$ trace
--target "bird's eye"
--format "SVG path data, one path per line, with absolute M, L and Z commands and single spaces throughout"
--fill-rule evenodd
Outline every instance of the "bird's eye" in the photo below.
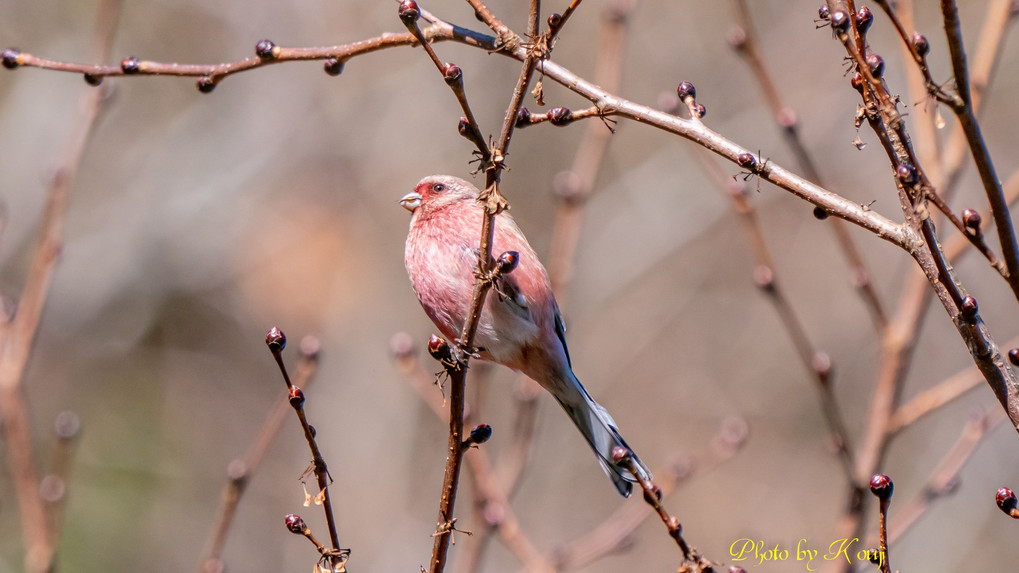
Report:
M 438 193 L 443 192 L 446 188 L 445 184 L 440 183 L 436 183 L 432 185 L 432 191 L 436 193 Z

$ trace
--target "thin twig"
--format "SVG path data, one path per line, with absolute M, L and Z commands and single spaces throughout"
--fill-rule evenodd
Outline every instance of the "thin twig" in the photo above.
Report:
M 314 472 L 319 490 L 315 497 L 315 502 L 323 507 L 332 548 L 326 549 L 320 544 L 316 543 L 323 558 L 327 560 L 333 571 L 342 571 L 350 551 L 340 547 L 337 527 L 333 511 L 328 487 L 331 481 L 327 465 L 317 443 L 315 431 L 308 421 L 304 408 L 305 398 L 303 390 L 292 382 L 282 357 L 282 353 L 286 345 L 286 337 L 282 331 L 274 326 L 266 335 L 266 343 L 275 360 L 287 387 L 289 404 L 296 413 L 301 425 L 312 456 L 312 464 L 309 469 Z
M 1006 201 L 992 161 L 976 117 L 972 101 L 966 57 L 961 34 L 961 25 L 954 0 L 941 0 L 942 12 L 951 58 L 958 100 L 951 107 L 956 114 L 967 140 L 982 183 L 989 202 L 1001 245 L 1003 258 L 1008 272 L 1007 280 L 1015 296 L 1019 300 L 1019 247 Z
M 495 473 L 490 459 L 484 450 L 479 447 L 472 454 L 467 456 L 468 466 L 475 479 L 478 490 L 477 503 L 486 507 L 486 514 L 495 515 L 497 519 L 487 520 L 490 527 L 498 529 L 506 545 L 530 570 L 549 571 L 554 570 L 547 560 L 536 550 L 534 545 L 522 531 L 507 498 L 506 490 Z M 435 391 L 434 376 L 428 373 L 413 351 L 414 346 L 410 336 L 402 333 L 393 337 L 392 347 L 397 366 L 440 420 L 448 420 L 448 414 L 444 402 Z M 479 537 L 474 545 L 484 544 L 484 537 Z M 479 555 L 470 555 L 468 561 L 480 559 Z
M 233 460 L 228 466 L 227 471 L 229 479 L 223 491 L 219 516 L 208 540 L 198 569 L 199 573 L 210 573 L 222 570 L 221 556 L 240 501 L 252 477 L 258 469 L 286 419 L 292 409 L 288 401 L 277 401 L 267 414 L 260 430 L 242 458 Z M 306 388 L 312 384 L 318 368 L 319 341 L 309 336 L 302 339 L 300 346 L 300 359 L 293 380 L 295 387 Z

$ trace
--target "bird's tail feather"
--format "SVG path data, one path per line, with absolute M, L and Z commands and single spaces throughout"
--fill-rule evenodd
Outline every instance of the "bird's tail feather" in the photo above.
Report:
M 629 497 L 632 491 L 632 484 L 637 481 L 628 471 L 613 462 L 613 448 L 622 447 L 631 452 L 633 462 L 640 476 L 647 480 L 651 480 L 651 472 L 620 435 L 614 421 L 607 411 L 593 399 L 571 371 L 569 377 L 565 382 L 567 387 L 563 395 L 556 395 L 557 400 L 574 422 L 594 451 L 601 466 L 622 496 Z

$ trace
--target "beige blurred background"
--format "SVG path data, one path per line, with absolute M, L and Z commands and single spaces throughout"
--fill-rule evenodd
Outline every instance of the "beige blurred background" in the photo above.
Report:
M 335 482 L 332 490 L 343 545 L 352 548 L 351 571 L 416 571 L 428 562 L 447 432 L 392 363 L 389 340 L 397 332 L 411 333 L 420 348 L 433 329 L 410 290 L 401 259 L 408 215 L 395 201 L 431 173 L 469 174 L 470 144 L 456 134 L 457 104 L 422 51 L 400 48 L 355 59 L 334 79 L 313 62 L 273 66 L 226 79 L 211 95 L 199 94 L 190 78 L 109 79 L 114 98 L 84 158 L 67 221 L 67 239 L 25 382 L 40 462 L 52 451 L 52 419 L 68 408 L 80 416 L 84 427 L 74 462 L 60 563 L 64 571 L 193 571 L 216 514 L 227 463 L 244 452 L 283 386 L 262 338 L 276 324 L 291 337 L 290 362 L 302 335 L 320 337 L 323 363 L 307 405 Z M 694 145 L 643 125 L 620 123 L 586 214 L 572 287 L 563 308 L 577 375 L 614 416 L 631 445 L 653 469 L 705 447 L 727 416 L 744 417 L 751 435 L 740 453 L 710 474 L 696 476 L 666 501 L 689 541 L 715 560 L 729 562 L 729 545 L 745 536 L 794 551 L 801 537 L 816 549 L 834 541 L 846 487 L 813 388 L 771 307 L 752 282 L 753 259 L 741 222 L 693 158 Z M 711 128 L 785 166 L 796 168 L 746 67 L 724 39 L 733 21 L 729 2 L 642 2 L 633 11 L 621 95 L 653 106 L 681 80 L 694 82 Z M 394 2 L 127 1 L 112 59 L 127 57 L 206 64 L 248 57 L 262 37 L 286 46 L 339 44 L 402 29 Z M 802 122 L 802 133 L 830 187 L 897 220 L 901 217 L 883 152 L 867 129 L 862 152 L 851 146 L 856 97 L 844 76 L 843 49 L 813 22 L 818 2 L 761 0 L 751 3 L 771 69 Z M 750 194 L 777 260 L 776 269 L 814 340 L 834 360 L 836 390 L 854 439 L 864 426 L 879 352 L 877 338 L 826 223 L 815 220 L 808 205 L 766 184 Z M 65 148 L 84 83 L 78 75 L 21 69 L 0 73 L 0 197 L 9 221 L 0 242 L 0 293 L 13 300 L 21 290 L 49 175 Z M 1019 440 L 1006 423 L 990 433 L 962 472 L 959 486 L 891 549 L 891 566 L 907 571 L 1010 570 L 1019 558 L 1014 524 L 993 505 L 997 487 L 1019 487 Z M 542 395 L 533 461 L 512 503 L 526 533 L 544 553 L 586 533 L 624 503 L 613 491 L 582 440 L 551 399 Z M 316 557 L 312 546 L 284 529 L 282 515 L 298 511 L 324 539 L 321 515 L 303 507 L 298 476 L 310 459 L 295 420 L 290 419 L 245 496 L 224 555 L 229 571 L 308 571 Z M 503 183 L 515 217 L 540 255 L 547 253 L 554 207 L 553 177 L 569 167 L 585 125 L 540 126 L 517 132 Z M 86 61 L 97 3 L 92 0 L 0 0 L 0 44 L 54 59 Z M 911 428 L 893 444 L 885 470 L 896 484 L 892 514 L 915 495 L 974 409 L 998 406 L 985 385 Z M 439 55 L 462 66 L 471 100 L 485 134 L 496 132 L 519 66 L 511 60 L 452 44 L 440 44 Z M 1018 167 L 1019 38 L 1009 37 L 985 112 L 986 138 L 1003 179 Z M 972 364 L 941 307 L 930 311 L 905 391 L 907 397 Z M 1000 344 L 1019 333 L 1017 306 L 1003 281 L 974 256 L 959 269 Z M 587 571 L 671 571 L 680 561 L 675 547 L 653 515 L 635 534 L 629 549 L 588 566 Z M 569 23 L 554 51 L 554 59 L 586 77 L 592 74 L 601 0 L 588 0 Z M 854 229 L 884 302 L 893 309 L 912 261 L 889 245 Z M 22 553 L 15 497 L 7 470 L 0 473 L 0 572 L 22 570 Z M 486 448 L 496 457 L 510 438 L 513 375 L 499 369 L 488 390 L 484 418 L 496 431 Z M 918 26 L 930 38 L 935 79 L 950 79 L 937 2 L 918 1 Z M 869 40 L 886 58 L 890 86 L 904 94 L 903 64 L 889 22 L 878 14 Z M 421 6 L 455 23 L 481 30 L 466 2 L 435 0 Z M 963 2 L 964 35 L 974 46 L 987 2 Z M 484 571 L 517 571 L 520 563 L 496 542 L 489 551 Z M 519 31 L 527 3 L 492 0 L 490 7 Z M 547 81 L 545 103 L 580 109 L 588 103 Z M 983 209 L 982 193 L 969 168 L 957 205 Z M 792 561 L 745 568 L 754 571 L 802 571 L 806 565 Z M 464 488 L 458 526 L 471 530 L 469 488 Z M 453 565 L 473 538 L 457 535 Z

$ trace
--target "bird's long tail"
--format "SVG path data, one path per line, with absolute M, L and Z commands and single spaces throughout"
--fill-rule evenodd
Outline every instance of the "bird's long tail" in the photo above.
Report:
M 592 398 L 573 373 L 569 372 L 568 378 L 564 382 L 565 389 L 555 394 L 556 399 L 567 413 L 593 449 L 601 466 L 622 496 L 629 497 L 632 491 L 632 484 L 637 481 L 630 473 L 613 462 L 613 448 L 622 447 L 630 451 L 637 470 L 642 478 L 651 480 L 651 472 L 637 456 L 620 435 L 614 421 L 607 411 Z

